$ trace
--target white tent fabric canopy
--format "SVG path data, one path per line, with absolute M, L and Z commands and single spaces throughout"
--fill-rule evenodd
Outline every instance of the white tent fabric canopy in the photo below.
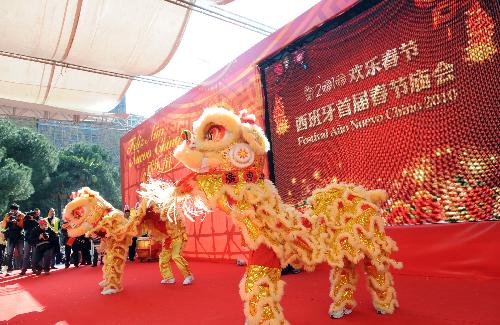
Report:
M 77 65 L 135 76 L 140 75 L 152 75 L 163 69 L 171 59 L 180 42 L 191 11 L 162 0 L 38 0 L 0 1 L 0 51 L 65 62 Z M 8 99 L 77 110 L 99 112 L 108 111 L 116 105 L 130 84 L 130 80 L 36 62 L 0 55 L 0 97 Z

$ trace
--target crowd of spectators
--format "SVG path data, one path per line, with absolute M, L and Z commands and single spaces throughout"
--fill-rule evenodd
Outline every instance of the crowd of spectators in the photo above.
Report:
M 56 265 L 64 265 L 68 269 L 72 264 L 75 268 L 84 265 L 97 266 L 98 262 L 103 263 L 102 258 L 98 253 L 99 239 L 94 239 L 83 236 L 70 239 L 64 226 L 65 222 L 57 217 L 53 208 L 48 209 L 46 217 L 42 216 L 40 209 L 36 208 L 27 212 L 23 213 L 17 204 L 13 203 L 9 208 L 9 212 L 0 217 L 0 263 L 1 271 L 6 276 L 10 275 L 14 270 L 21 270 L 20 275 L 25 275 L 31 268 L 32 274 L 39 275 L 43 273 L 49 275 L 51 269 L 57 269 Z

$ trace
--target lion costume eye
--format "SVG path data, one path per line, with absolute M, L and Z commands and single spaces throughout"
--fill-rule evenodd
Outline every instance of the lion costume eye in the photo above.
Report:
M 206 133 L 206 139 L 210 141 L 218 142 L 224 138 L 225 133 L 225 129 L 223 126 L 219 125 L 211 125 Z

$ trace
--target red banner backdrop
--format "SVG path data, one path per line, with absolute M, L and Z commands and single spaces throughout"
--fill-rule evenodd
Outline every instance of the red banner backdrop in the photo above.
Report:
M 178 180 L 188 171 L 182 168 L 176 168 L 177 163 L 171 154 L 176 145 L 181 141 L 179 135 L 183 129 L 190 129 L 192 123 L 201 113 L 204 108 L 211 106 L 223 106 L 238 109 L 246 108 L 257 116 L 258 124 L 263 125 L 264 114 L 262 92 L 257 62 L 272 54 L 310 30 L 354 4 L 356 0 L 347 0 L 331 1 L 325 0 L 288 25 L 281 29 L 252 48 L 198 87 L 158 112 L 152 117 L 124 136 L 121 140 L 121 170 L 123 203 L 133 207 L 137 201 L 137 192 L 140 183 L 146 180 L 148 176 L 165 179 Z M 241 244 L 240 233 L 226 216 L 216 211 L 208 216 L 205 221 L 187 225 L 190 237 L 184 253 L 189 257 L 215 260 L 229 260 L 244 256 L 247 251 Z
M 389 191 L 386 219 L 389 224 L 472 221 L 500 218 L 500 77 L 499 30 L 500 10 L 498 2 L 482 0 L 438 0 L 432 1 L 406 0 L 386 1 L 370 2 L 371 7 L 346 22 L 323 27 L 305 40 L 263 63 L 276 184 L 283 198 L 294 205 L 309 196 L 313 189 L 336 180 L 361 184 L 371 188 L 383 188 Z

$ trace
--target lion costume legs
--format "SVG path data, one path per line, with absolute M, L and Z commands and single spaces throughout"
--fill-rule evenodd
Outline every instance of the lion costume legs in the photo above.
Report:
M 378 270 L 369 260 L 365 260 L 365 270 L 367 274 L 367 287 L 372 297 L 373 305 L 379 314 L 391 314 L 394 312 L 395 308 L 399 306 L 396 296 L 396 292 L 394 288 L 394 283 L 393 278 L 387 267 L 382 270 Z
M 284 281 L 280 280 L 281 274 L 281 268 L 278 259 L 272 250 L 262 245 L 257 250 L 252 252 L 251 260 L 240 283 L 240 295 L 243 301 L 246 320 L 248 325 L 259 325 L 263 324 L 276 325 L 282 325 L 289 324 L 284 317 L 280 301 L 283 295 Z
M 174 276 L 171 270 L 170 261 L 172 259 L 184 277 L 185 278 L 192 275 L 188 263 L 182 255 L 182 251 L 185 243 L 181 236 L 172 240 L 167 239 L 164 244 L 161 252 L 159 258 L 159 264 L 160 272 L 162 276 L 163 280 L 173 280 Z
M 101 294 L 105 295 L 119 292 L 123 290 L 122 279 L 123 272 L 125 265 L 126 260 L 126 256 L 128 252 L 128 242 L 118 242 L 114 241 L 106 244 L 108 248 L 104 257 L 103 276 L 103 280 L 100 284 L 103 288 Z
M 330 275 L 331 286 L 330 295 L 333 301 L 329 311 L 331 318 L 341 318 L 343 315 L 350 314 L 356 303 L 353 297 L 356 287 L 357 280 L 356 265 L 348 261 L 344 261 L 344 268 L 335 267 L 331 270 Z M 379 314 L 392 314 L 398 305 L 393 279 L 391 273 L 386 268 L 382 271 L 377 269 L 368 259 L 364 259 L 364 268 L 367 275 L 367 286 L 372 298 L 373 305 Z
M 346 314 L 350 314 L 352 310 L 356 305 L 354 298 L 354 294 L 356 287 L 357 280 L 356 265 L 346 260 L 343 268 L 335 267 L 330 271 L 330 284 L 331 282 L 330 296 L 334 302 L 330 306 L 329 313 L 331 318 L 339 318 Z

